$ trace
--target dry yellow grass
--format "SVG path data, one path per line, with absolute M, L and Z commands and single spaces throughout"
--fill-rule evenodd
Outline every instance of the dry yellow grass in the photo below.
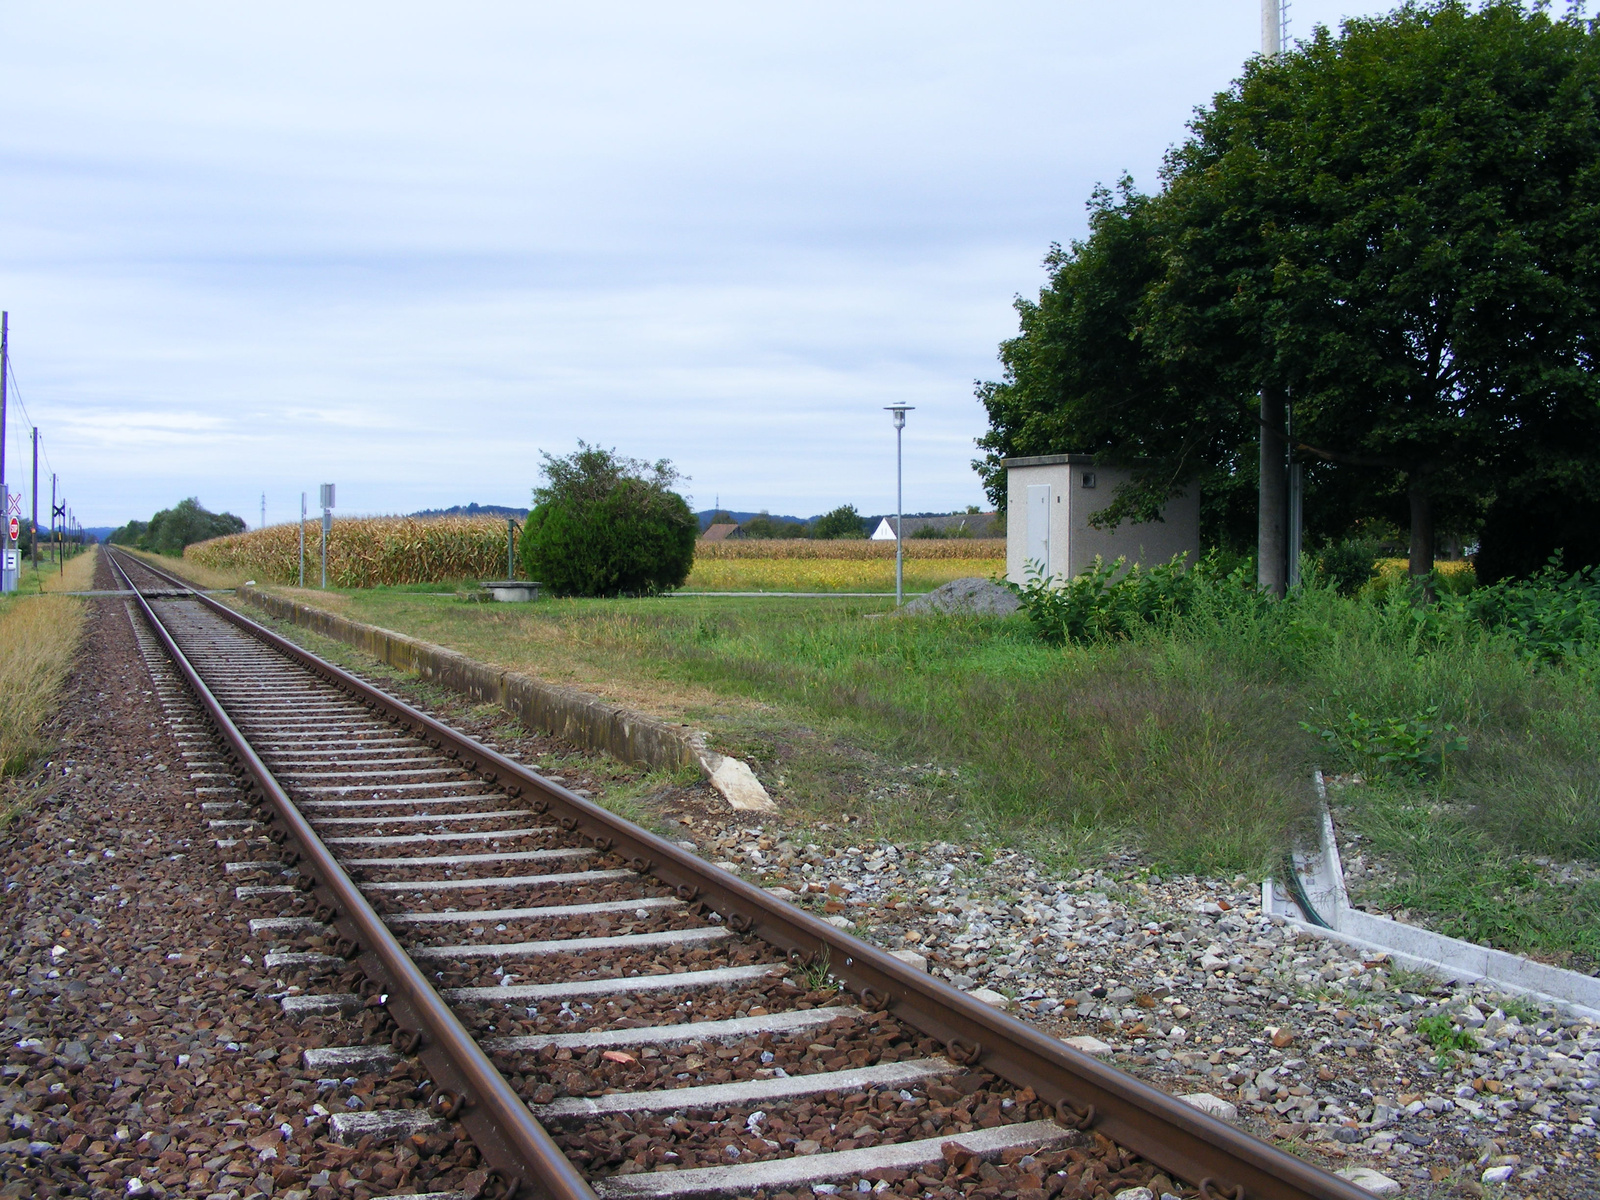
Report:
M 136 550 L 123 546 L 120 550 L 133 556 L 147 561 L 156 568 L 176 574 L 204 588 L 235 588 L 253 576 L 238 567 L 222 570 L 213 568 L 185 557 L 181 560 L 151 552 Z
M 43 748 L 40 731 L 55 707 L 82 634 L 86 605 L 83 600 L 66 595 L 17 595 L 0 604 L 0 778 L 20 772 Z
M 355 588 L 464 579 L 503 579 L 506 567 L 506 522 L 494 517 L 414 517 L 335 519 L 328 547 L 328 583 L 332 587 Z M 292 583 L 298 579 L 298 524 L 290 523 L 209 540 L 187 547 L 183 562 L 207 569 L 233 580 L 251 576 L 261 582 Z M 308 584 L 320 579 L 320 525 L 307 522 L 305 567 Z
M 799 539 L 750 539 L 718 542 L 697 542 L 695 563 L 723 560 L 756 559 L 800 559 L 874 561 L 895 558 L 895 542 L 858 539 L 821 540 Z M 904 557 L 909 560 L 966 559 L 1005 559 L 1005 538 L 978 539 L 974 538 L 930 539 L 907 538 L 904 543 Z

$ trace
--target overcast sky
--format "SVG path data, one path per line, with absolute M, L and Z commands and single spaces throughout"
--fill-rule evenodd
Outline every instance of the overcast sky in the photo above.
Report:
M 985 424 L 972 381 L 997 375 L 996 344 L 1015 330 L 1013 296 L 1037 292 L 1048 244 L 1081 235 L 1089 190 L 1128 171 L 1146 188 L 1188 119 L 1260 48 L 1259 0 L 1009 3 L 616 4 L 78 4 L 55 0 L 8 5 L 0 61 L 0 306 L 9 309 L 15 381 L 83 523 L 113 525 L 192 495 L 258 523 L 263 491 L 270 523 L 297 516 L 300 492 L 336 480 L 341 512 L 403 512 L 471 501 L 526 505 L 542 450 L 565 454 L 580 438 L 681 467 L 694 505 L 808 514 L 848 502 L 874 513 L 894 507 L 894 438 L 884 404 L 915 404 L 905 436 L 907 511 L 942 510 L 983 500 L 969 461 Z M 1294 0 L 1291 36 L 1387 5 Z M 13 402 L 6 441 L 10 489 L 27 491 L 27 430 Z

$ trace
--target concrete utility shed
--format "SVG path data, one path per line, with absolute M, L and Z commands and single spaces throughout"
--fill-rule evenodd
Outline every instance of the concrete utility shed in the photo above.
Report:
M 1027 583 L 1029 562 L 1039 565 L 1045 575 L 1063 581 L 1087 571 L 1097 555 L 1108 563 L 1124 557 L 1131 564 L 1148 566 L 1163 563 L 1184 552 L 1193 563 L 1199 554 L 1199 489 L 1193 489 L 1165 504 L 1160 522 L 1134 523 L 1125 521 L 1113 530 L 1100 530 L 1089 525 L 1090 516 L 1111 504 L 1119 485 L 1131 479 L 1132 471 L 1125 467 L 1096 466 L 1093 456 L 1062 454 L 1004 459 L 1008 482 L 1007 579 L 1018 584 Z

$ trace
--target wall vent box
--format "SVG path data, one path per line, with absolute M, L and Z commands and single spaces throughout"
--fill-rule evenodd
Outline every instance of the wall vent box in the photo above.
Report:
M 1008 511 L 1014 516 L 1007 524 L 1007 580 L 1026 585 L 1030 573 L 1063 582 L 1088 570 L 1097 556 L 1108 563 L 1122 557 L 1130 565 L 1154 566 L 1185 553 L 1192 564 L 1199 556 L 1199 488 L 1192 486 L 1166 503 L 1159 520 L 1140 523 L 1124 521 L 1114 529 L 1099 530 L 1090 524 L 1091 517 L 1112 502 L 1119 486 L 1131 480 L 1134 467 L 1097 465 L 1092 455 L 1064 455 L 1006 458 Z M 1103 475 L 1107 486 L 1097 487 Z

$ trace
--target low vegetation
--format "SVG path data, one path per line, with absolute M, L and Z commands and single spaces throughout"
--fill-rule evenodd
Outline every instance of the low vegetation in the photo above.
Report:
M 0 600 L 0 801 L 8 814 L 16 802 L 15 780 L 48 748 L 42 730 L 56 707 L 82 633 L 87 604 L 79 598 L 35 590 L 44 582 L 57 589 L 83 590 L 91 581 L 95 555 L 91 552 L 66 561 L 63 574 L 41 570 L 39 579 L 34 579 L 30 568 L 19 591 Z

